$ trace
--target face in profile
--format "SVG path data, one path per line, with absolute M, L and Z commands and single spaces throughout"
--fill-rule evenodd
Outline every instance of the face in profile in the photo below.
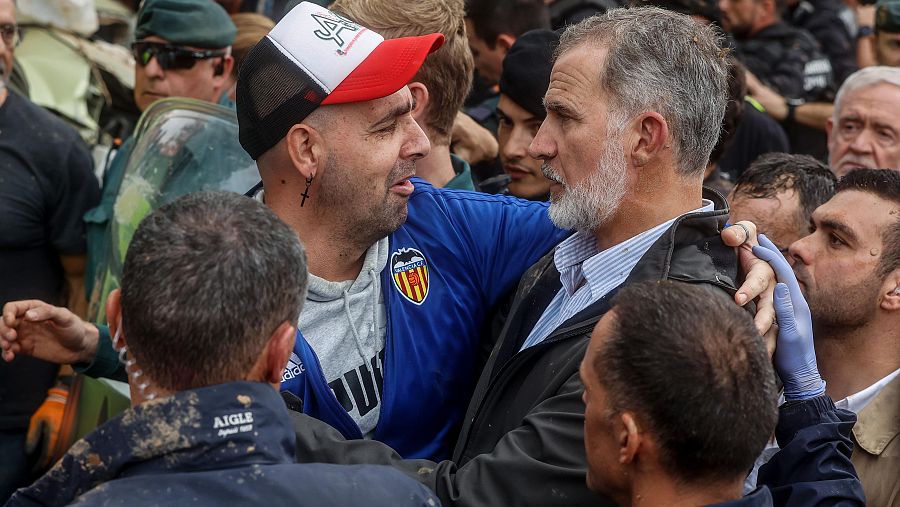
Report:
M 614 308 L 600 320 L 595 328 L 580 368 L 580 377 L 584 386 L 582 398 L 585 404 L 585 415 L 584 438 L 588 469 L 586 480 L 588 487 L 593 491 L 616 497 L 615 493 L 625 491 L 627 484 L 621 467 L 618 461 L 619 451 L 617 436 L 621 427 L 616 425 L 617 414 L 610 405 L 606 390 L 602 384 L 595 363 L 595 359 L 613 331 L 615 312 Z
M 145 110 L 156 100 L 171 97 L 184 97 L 211 102 L 215 102 L 225 87 L 230 71 L 230 65 L 223 64 L 223 58 L 215 58 L 196 60 L 191 68 L 175 68 L 163 69 L 159 64 L 157 57 L 153 57 L 144 65 L 135 65 L 135 79 L 134 96 L 136 104 L 141 111 Z M 149 36 L 142 40 L 149 42 L 165 43 L 168 41 L 156 36 Z M 222 73 L 217 75 L 216 66 L 226 65 Z M 185 47 L 197 51 L 204 51 L 199 48 Z
M 549 88 L 545 96 L 547 115 L 530 146 L 529 155 L 542 160 L 543 173 L 551 182 L 550 190 L 551 200 L 549 215 L 556 225 L 562 228 L 583 231 L 592 231 L 604 224 L 616 213 L 626 192 L 627 170 L 624 148 L 623 124 L 619 125 L 611 108 L 610 99 L 601 92 L 599 73 L 583 72 L 584 68 L 603 69 L 607 50 L 590 44 L 569 50 L 558 58 L 552 69 Z
M 836 176 L 840 177 L 855 169 L 863 168 L 900 170 L 900 87 L 885 82 L 852 90 L 841 96 L 840 109 L 836 111 L 835 119 L 829 119 L 826 129 L 828 134 L 829 164 Z
M 502 63 L 509 48 L 509 45 L 500 43 L 501 41 L 496 41 L 493 47 L 486 41 L 476 34 L 473 23 L 468 18 L 465 22 L 469 46 L 473 56 L 475 67 L 481 77 L 489 83 L 497 83 L 500 79 L 502 71 Z
M 509 193 L 517 197 L 534 200 L 545 200 L 548 195 L 551 182 L 543 174 L 541 170 L 541 161 L 533 158 L 528 153 L 528 148 L 541 125 L 542 120 L 517 104 L 506 95 L 501 94 L 497 110 L 499 121 L 498 135 L 500 156 L 504 171 L 510 176 Z
M 882 281 L 877 272 L 884 246 L 881 233 L 895 221 L 900 210 L 892 203 L 868 192 L 847 190 L 838 193 L 831 199 L 813 212 L 811 220 L 811 234 L 791 245 L 789 251 L 796 276 L 809 304 L 813 320 L 817 326 L 850 329 L 861 326 L 873 318 L 877 310 Z

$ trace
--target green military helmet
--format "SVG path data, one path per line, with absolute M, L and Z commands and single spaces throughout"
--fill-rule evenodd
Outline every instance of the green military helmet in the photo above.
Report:
M 225 9 L 213 0 L 145 0 L 138 13 L 135 38 L 139 40 L 152 35 L 159 37 L 173 44 L 208 49 L 217 49 L 232 45 L 236 37 L 237 29 Z
M 877 31 L 890 32 L 895 33 L 900 31 L 900 0 L 879 0 L 876 4 L 876 10 L 875 23 Z

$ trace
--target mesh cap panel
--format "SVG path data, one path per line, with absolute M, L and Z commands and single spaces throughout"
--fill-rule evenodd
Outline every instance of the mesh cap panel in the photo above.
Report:
M 278 49 L 268 37 L 264 37 L 249 53 L 241 66 L 236 88 L 236 107 L 239 126 L 239 139 L 242 146 L 253 159 L 257 159 L 281 140 L 294 124 L 299 123 L 320 105 L 328 94 L 304 71 Z

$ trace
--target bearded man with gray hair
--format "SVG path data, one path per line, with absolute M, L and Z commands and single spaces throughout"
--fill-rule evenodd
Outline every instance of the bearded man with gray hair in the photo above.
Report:
M 543 161 L 543 173 L 552 180 L 550 214 L 557 226 L 577 231 L 525 273 L 467 410 L 452 459 L 438 463 L 421 460 L 402 460 L 389 448 L 377 442 L 345 442 L 337 432 L 297 413 L 298 460 L 313 462 L 392 464 L 434 489 L 444 506 L 542 505 L 614 505 L 595 496 L 585 485 L 584 414 L 583 387 L 577 371 L 596 322 L 610 309 L 610 300 L 620 287 L 647 280 L 691 280 L 735 295 L 738 258 L 719 238 L 729 213 L 722 196 L 702 188 L 704 169 L 717 139 L 726 104 L 727 65 L 719 34 L 683 15 L 655 8 L 616 9 L 568 28 L 561 38 L 545 99 L 547 114 L 528 151 Z M 749 232 L 735 226 L 741 236 Z M 747 303 L 738 293 L 737 303 Z

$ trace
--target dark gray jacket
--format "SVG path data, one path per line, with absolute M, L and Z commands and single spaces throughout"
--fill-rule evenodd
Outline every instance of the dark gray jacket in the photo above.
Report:
M 465 417 L 452 459 L 438 463 L 421 460 L 403 460 L 386 445 L 372 441 L 346 441 L 329 426 L 294 412 L 299 460 L 339 463 L 374 463 L 395 465 L 435 490 L 445 506 L 535 505 L 540 506 L 614 505 L 590 492 L 585 485 L 586 463 L 583 440 L 584 408 L 578 368 L 595 324 L 608 309 L 611 293 L 562 324 L 544 342 L 519 352 L 527 335 L 561 286 L 551 252 L 526 272 L 521 281 L 504 327 L 483 371 Z M 727 218 L 727 209 L 720 195 L 709 193 L 704 197 L 714 200 L 717 210 L 683 216 L 647 251 L 624 284 L 647 280 L 675 279 L 693 283 L 708 283 L 733 293 L 737 263 L 734 251 L 723 244 L 718 235 Z

